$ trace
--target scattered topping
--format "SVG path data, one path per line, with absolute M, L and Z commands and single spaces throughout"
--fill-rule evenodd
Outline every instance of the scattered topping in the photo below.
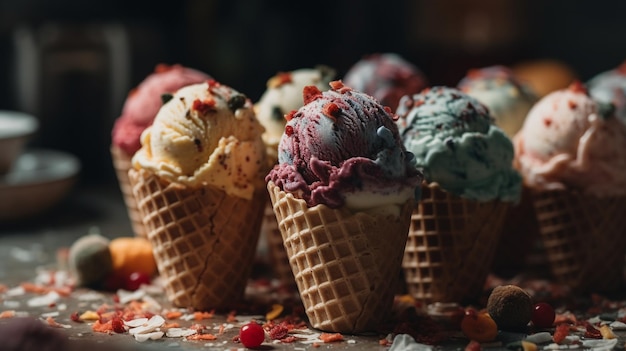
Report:
M 556 328 L 555 330 L 552 338 L 555 343 L 559 344 L 563 342 L 569 334 L 570 328 L 568 324 L 559 324 Z
M 260 346 L 263 342 L 265 338 L 265 333 L 262 327 L 257 322 L 251 322 L 241 327 L 239 334 L 239 340 L 245 347 L 250 348 L 255 348 Z
M 339 90 L 345 87 L 342 81 L 338 80 L 339 81 L 333 81 L 329 83 L 330 86 L 332 90 Z
M 605 324 L 606 325 L 602 325 L 599 330 L 603 339 L 613 339 L 617 337 L 612 330 L 610 326 Z
M 228 100 L 227 104 L 230 110 L 234 112 L 238 109 L 243 107 L 244 106 L 246 102 L 246 98 L 243 94 L 238 94 L 233 96 Z
M 573 100 L 568 100 L 568 104 L 569 108 L 573 110 L 577 108 L 577 106 L 576 102 L 572 101 Z
M 340 117 L 341 113 L 341 109 L 334 103 L 330 102 L 323 106 L 322 113 L 329 118 L 336 122 L 339 117 Z
M 495 321 L 500 330 L 513 331 L 524 331 L 532 316 L 532 304 L 530 295 L 523 289 L 515 285 L 503 285 L 495 288 L 489 296 L 487 304 L 487 310 L 492 319 Z
M 284 307 L 280 304 L 274 304 L 273 303 L 272 308 L 266 315 L 266 319 L 269 321 L 273 320 L 279 317 L 283 311 L 284 309 Z
M 285 133 L 288 137 L 289 136 L 293 135 L 294 131 L 293 127 L 290 125 L 286 125 L 285 129 Z
M 149 285 L 151 281 L 151 276 L 143 272 L 133 272 L 127 277 L 126 281 L 125 288 L 130 291 L 135 291 L 143 285 Z
M 588 92 L 585 86 L 579 80 L 575 80 L 575 81 L 571 83 L 568 89 L 573 92 L 577 93 L 581 93 L 587 95 L 588 95 Z
M 522 340 L 521 343 L 523 351 L 537 351 L 538 349 L 537 345 L 531 342 L 526 341 Z
M 100 315 L 97 313 L 93 311 L 86 311 L 79 316 L 78 315 L 78 320 L 83 321 L 87 321 L 98 320 L 100 319 Z
M 291 72 L 279 72 L 277 75 L 269 79 L 267 83 L 267 88 L 270 89 L 276 88 L 281 86 L 282 85 L 293 82 L 292 81 L 292 76 Z
M 531 320 L 534 326 L 538 328 L 551 328 L 555 320 L 556 315 L 554 309 L 550 304 L 543 302 L 534 305 L 533 308 L 532 316 Z
M 292 111 L 284 116 L 284 119 L 285 117 L 286 121 L 288 121 L 292 120 L 297 111 L 298 110 L 292 110 Z
M 473 309 L 468 309 L 461 323 L 461 329 L 464 335 L 470 339 L 480 342 L 489 342 L 495 340 L 498 332 L 497 326 L 494 320 L 490 317 L 488 313 L 480 313 Z
M 173 97 L 173 94 L 167 93 L 165 93 L 161 95 L 161 100 L 163 104 L 165 104 L 170 101 Z
M 322 92 L 315 86 L 305 86 L 303 90 L 303 101 L 305 105 L 321 97 L 322 96 Z
M 323 333 L 320 335 L 320 339 L 325 343 L 329 343 L 339 341 L 343 341 L 343 335 L 339 333 Z
M 203 101 L 199 100 L 200 99 L 195 99 L 193 102 L 192 109 L 197 111 L 202 114 L 205 114 L 211 111 L 215 110 L 215 100 L 211 99 L 207 99 Z
M 550 127 L 552 123 L 552 119 L 547 117 L 543 119 L 544 124 L 546 127 Z

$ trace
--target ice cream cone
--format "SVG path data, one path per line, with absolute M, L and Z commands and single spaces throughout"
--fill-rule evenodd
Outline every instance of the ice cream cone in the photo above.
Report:
M 293 273 L 289 263 L 289 258 L 286 250 L 284 246 L 282 237 L 274 211 L 271 203 L 268 203 L 265 209 L 261 232 L 264 233 L 268 246 L 268 252 L 271 266 L 274 275 L 283 286 L 296 288 L 296 283 L 294 279 Z
M 360 212 L 354 213 L 345 208 L 334 209 L 321 205 L 309 208 L 304 200 L 298 199 L 269 182 L 268 189 L 290 263 L 310 324 L 315 328 L 329 332 L 356 333 L 374 330 L 379 323 L 383 322 L 391 309 L 395 292 L 412 209 L 415 201 L 410 200 L 403 206 L 398 216 Z
M 174 305 L 181 307 L 189 307 L 201 310 L 230 308 L 242 299 L 251 271 L 257 245 L 263 209 L 268 198 L 264 188 L 256 192 L 252 200 L 228 195 L 223 191 L 215 187 L 207 186 L 195 189 L 164 181 L 148 171 L 131 169 L 129 175 L 135 196 L 147 230 L 147 237 L 152 243 L 159 272 L 165 283 L 165 291 L 168 298 Z
M 533 199 L 542 240 L 553 276 L 561 283 L 579 292 L 612 292 L 624 285 L 624 263 L 626 252 L 626 217 L 623 212 L 626 207 L 626 196 L 601 198 L 566 190 L 555 190 L 551 191 L 533 191 Z
M 410 229 L 402 265 L 405 273 L 405 280 L 409 293 L 419 300 L 425 302 L 462 302 L 476 298 L 481 293 L 491 266 L 509 203 L 494 200 L 486 202 L 481 202 L 465 199 L 444 191 L 435 183 L 422 184 L 422 197 L 413 211 Z
M 112 145 L 110 150 L 120 189 L 122 193 L 127 210 L 131 223 L 132 228 L 135 235 L 141 237 L 146 237 L 146 230 L 143 223 L 141 215 L 137 207 L 137 203 L 132 192 L 132 187 L 129 180 L 128 172 L 131 167 L 131 163 L 132 155 L 128 155 L 125 151 L 120 148 Z

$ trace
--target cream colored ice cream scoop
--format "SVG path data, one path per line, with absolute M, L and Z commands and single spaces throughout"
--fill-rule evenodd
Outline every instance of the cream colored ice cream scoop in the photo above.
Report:
M 214 81 L 209 81 L 205 83 L 192 85 L 179 89 L 159 111 L 151 127 L 144 131 L 141 138 L 142 147 L 133 158 L 133 167 L 149 170 L 170 181 L 193 187 L 211 185 L 224 190 L 227 194 L 250 199 L 257 186 L 263 186 L 263 176 L 266 169 L 265 149 L 261 136 L 264 130 L 255 115 L 251 101 L 246 96 L 227 86 Z
M 255 105 L 255 110 L 259 120 L 266 130 L 263 135 L 263 139 L 267 147 L 267 152 L 271 159 L 272 167 L 277 161 L 277 148 L 285 128 L 287 121 L 284 116 L 294 110 L 298 109 L 304 105 L 302 93 L 305 86 L 313 85 L 322 90 L 328 90 L 330 81 L 335 77 L 335 70 L 326 66 L 320 65 L 314 68 L 303 68 L 288 72 L 282 72 L 277 74 L 268 80 L 266 90 Z

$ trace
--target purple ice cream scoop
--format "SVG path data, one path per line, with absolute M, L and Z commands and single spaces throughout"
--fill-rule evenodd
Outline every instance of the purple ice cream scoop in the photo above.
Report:
M 324 204 L 332 208 L 337 208 L 346 205 L 351 208 L 373 208 L 383 203 L 404 203 L 409 197 L 413 197 L 415 190 L 422 180 L 422 175 L 415 168 L 413 155 L 406 151 L 400 139 L 394 113 L 369 95 L 351 89 L 338 81 L 330 82 L 331 90 L 322 92 L 314 86 L 307 86 L 303 91 L 305 106 L 287 116 L 287 123 L 278 148 L 278 163 L 266 178 L 285 191 L 305 200 L 309 206 Z
M 358 91 L 361 91 L 374 97 L 384 105 L 389 107 L 395 111 L 402 96 L 416 94 L 428 86 L 428 81 L 426 77 L 420 69 L 397 54 L 393 53 L 377 53 L 365 56 L 351 67 L 345 75 L 343 80 L 346 85 Z

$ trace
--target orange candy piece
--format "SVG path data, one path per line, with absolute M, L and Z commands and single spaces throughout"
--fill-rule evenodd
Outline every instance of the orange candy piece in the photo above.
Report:
M 120 237 L 112 240 L 109 245 L 109 249 L 111 254 L 113 268 L 113 272 L 116 276 L 123 277 L 129 277 L 132 272 L 140 272 L 152 277 L 156 273 L 157 268 L 152 249 L 152 245 L 148 239 L 140 237 Z
M 463 318 L 461 324 L 461 329 L 464 335 L 471 340 L 473 340 L 481 343 L 493 341 L 497 337 L 498 331 L 497 325 L 488 313 L 482 312 L 478 312 L 468 308 Z

